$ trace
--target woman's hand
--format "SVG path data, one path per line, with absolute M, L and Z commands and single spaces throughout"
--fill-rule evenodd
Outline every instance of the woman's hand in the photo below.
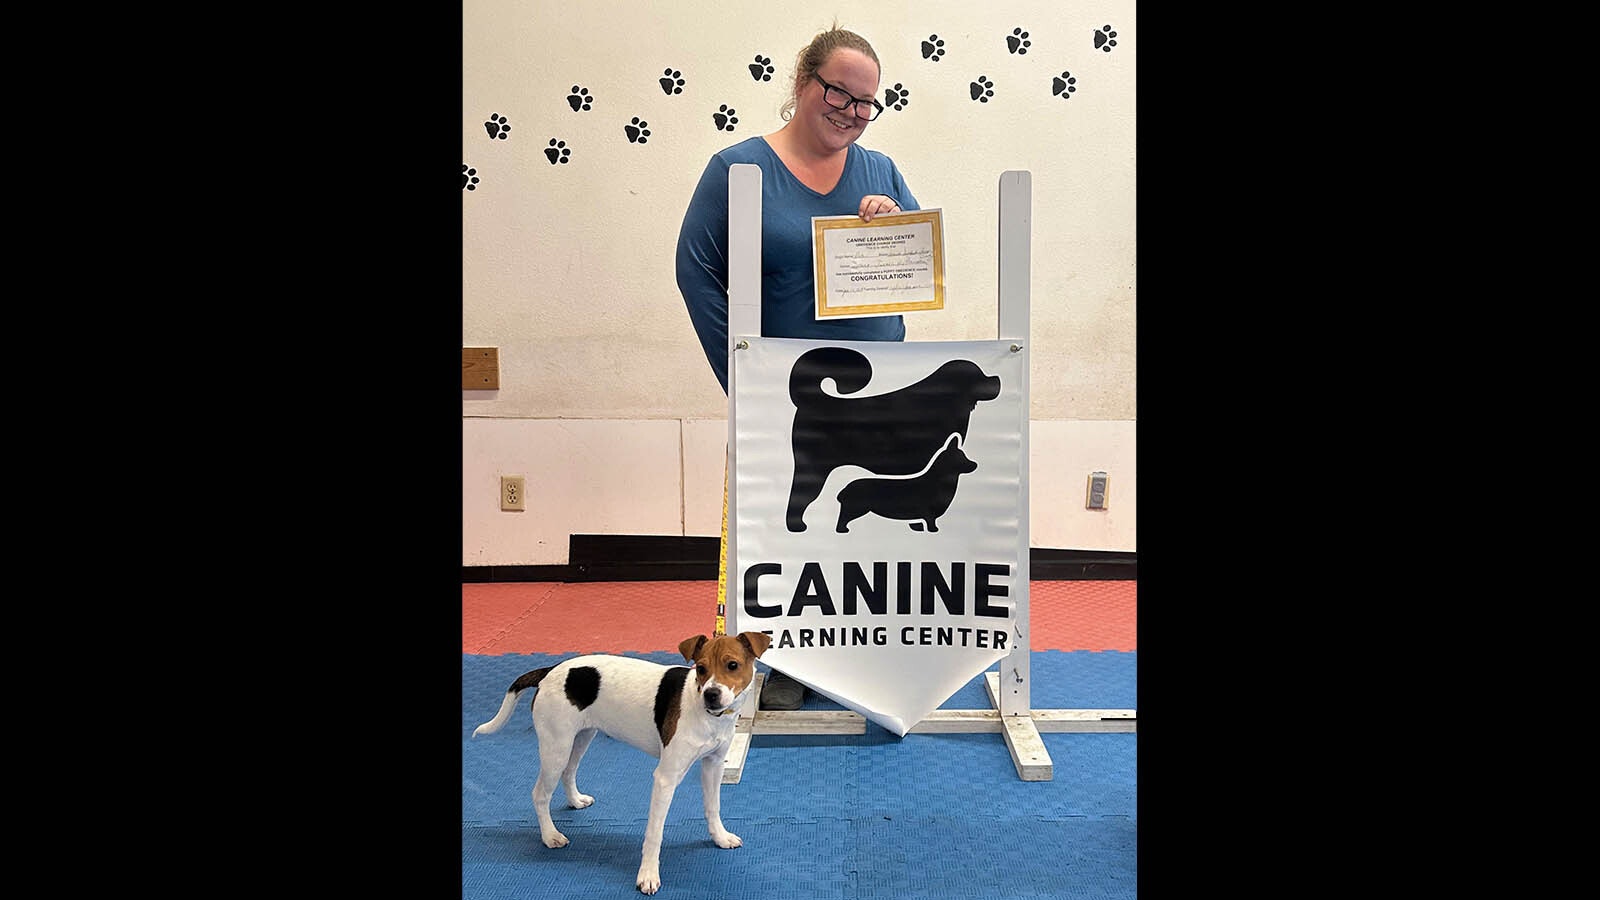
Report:
M 901 212 L 898 202 L 893 198 L 886 195 L 866 195 L 861 199 L 858 214 L 863 221 L 870 222 L 875 215 Z

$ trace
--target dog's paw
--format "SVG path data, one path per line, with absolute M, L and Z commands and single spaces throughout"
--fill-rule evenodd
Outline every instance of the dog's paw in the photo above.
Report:
M 659 890 L 661 883 L 658 869 L 641 866 L 636 881 L 636 886 L 643 894 L 652 895 Z
M 569 799 L 571 807 L 575 809 L 582 809 L 590 806 L 596 801 L 593 796 L 580 793 L 570 795 Z
M 543 837 L 543 843 L 548 847 L 552 849 L 566 847 L 569 843 L 569 839 L 563 834 L 558 831 L 554 831 Z
M 742 846 L 742 839 L 737 835 L 731 832 L 724 831 L 720 834 L 713 834 L 712 838 L 714 842 L 719 848 L 726 849 L 734 849 Z

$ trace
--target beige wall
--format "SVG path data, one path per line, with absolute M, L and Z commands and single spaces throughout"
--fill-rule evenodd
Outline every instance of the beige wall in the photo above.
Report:
M 463 21 L 463 161 L 477 181 L 463 193 L 463 346 L 499 347 L 500 390 L 463 392 L 463 565 L 524 565 L 565 563 L 571 533 L 714 535 L 719 531 L 726 400 L 704 360 L 675 285 L 673 254 L 684 207 L 709 156 L 729 144 L 776 130 L 796 51 L 835 20 L 872 40 L 883 63 L 882 89 L 901 85 L 908 101 L 871 125 L 860 143 L 893 156 L 922 205 L 944 210 L 947 309 L 907 316 L 908 340 L 970 340 L 996 337 L 997 181 L 1005 170 L 1028 170 L 1032 177 L 1030 537 L 1033 547 L 1134 551 L 1136 494 L 1135 4 L 1028 2 L 675 2 L 580 0 L 567 4 L 466 0 Z M 496 497 L 500 473 L 527 476 L 530 511 L 501 513 Z M 1110 509 L 1084 510 L 1084 478 L 1098 468 L 1112 475 Z M 1070 100 L 1052 93 L 1052 81 L 1066 71 L 1076 80 Z M 981 77 L 994 84 L 988 102 L 972 101 L 968 86 Z M 1108 24 L 1118 36 L 1110 52 L 1094 48 L 1094 34 Z M 716 129 L 712 116 L 727 106 L 739 120 L 730 131 Z M 630 142 L 623 129 L 637 118 L 650 130 L 645 142 Z M 919 46 L 935 34 L 943 44 L 939 61 L 924 58 Z M 773 80 L 757 81 L 747 66 L 770 58 Z M 667 95 L 656 82 L 670 69 L 683 92 Z M 1027 53 L 1010 53 L 1005 39 L 1026 31 Z M 574 111 L 566 99 L 576 86 L 590 108 Z M 554 140 L 568 162 L 552 164 L 544 154 Z

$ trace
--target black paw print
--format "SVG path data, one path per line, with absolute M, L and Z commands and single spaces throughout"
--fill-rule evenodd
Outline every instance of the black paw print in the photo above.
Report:
M 1017 55 L 1025 55 L 1031 42 L 1028 38 L 1030 34 L 1019 27 L 1013 30 L 1012 34 L 1006 38 L 1007 45 L 1010 52 Z
M 1063 71 L 1061 75 L 1052 79 L 1052 95 L 1059 95 L 1065 100 L 1070 99 L 1071 95 L 1076 89 L 1075 85 L 1076 79 L 1067 71 Z
M 735 109 L 724 104 L 719 106 L 719 111 L 713 114 L 713 120 L 717 130 L 732 132 L 738 121 Z
M 485 128 L 488 134 L 491 139 L 506 139 L 510 128 L 505 117 L 492 113 L 488 121 L 484 123 Z
M 981 102 L 988 102 L 988 99 L 993 96 L 993 89 L 994 85 L 992 81 L 987 80 L 986 76 L 980 75 L 979 79 L 970 84 L 970 94 L 972 99 Z
M 574 85 L 566 99 L 573 112 L 582 111 L 591 110 L 593 97 L 589 93 L 589 89 Z
M 896 110 L 903 110 L 909 102 L 909 91 L 900 83 L 896 83 L 893 87 L 886 90 L 885 95 L 886 105 Z
M 625 126 L 624 130 L 630 142 L 646 143 L 651 133 L 648 127 L 648 122 L 637 117 L 633 117 L 630 124 Z
M 464 190 L 475 190 L 479 180 L 477 176 L 476 170 L 463 163 L 462 170 L 462 186 Z
M 681 71 L 675 70 L 670 67 L 664 70 L 664 76 L 657 80 L 666 95 L 681 94 L 685 83 Z
M 775 70 L 771 63 L 771 59 L 760 55 L 756 55 L 753 63 L 747 65 L 753 79 L 757 81 L 771 81 Z
M 572 151 L 566 147 L 565 142 L 552 138 L 544 152 L 552 165 L 568 163 Z
M 1115 38 L 1117 33 L 1112 30 L 1112 26 L 1108 25 L 1103 26 L 1099 31 L 1094 32 L 1094 45 L 1096 49 L 1100 49 L 1105 52 L 1109 53 L 1116 44 Z
M 938 62 L 945 53 L 944 45 L 944 41 L 938 38 L 937 34 L 933 34 L 926 40 L 921 42 L 921 51 L 924 59 L 930 59 L 934 62 Z

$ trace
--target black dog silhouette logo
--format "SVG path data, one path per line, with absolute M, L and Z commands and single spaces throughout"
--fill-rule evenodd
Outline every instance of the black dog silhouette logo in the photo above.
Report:
M 946 512 L 954 499 L 960 476 L 977 470 L 977 464 L 967 457 L 960 446 L 960 435 L 954 433 L 923 471 L 910 477 L 868 477 L 849 482 L 837 495 L 841 507 L 835 531 L 848 534 L 848 523 L 869 513 L 892 519 L 911 521 L 910 528 L 915 531 L 938 532 L 937 518 Z
M 789 532 L 805 532 L 804 516 L 834 469 L 848 465 L 859 466 L 880 477 L 859 479 L 840 491 L 841 510 L 836 530 L 845 533 L 849 522 L 869 512 L 896 519 L 914 519 L 912 529 L 937 531 L 935 520 L 947 510 L 954 497 L 959 475 L 977 468 L 963 451 L 971 416 L 978 402 L 997 398 L 1001 388 L 1001 378 L 987 374 L 971 359 L 950 360 L 917 382 L 887 393 L 856 397 L 873 378 L 869 358 L 854 349 L 822 346 L 800 355 L 790 372 L 789 394 L 796 408 L 791 437 L 794 468 L 785 521 Z M 882 485 L 887 476 L 919 476 L 924 479 L 897 478 L 898 484 Z M 826 379 L 833 379 L 836 396 L 822 390 Z

